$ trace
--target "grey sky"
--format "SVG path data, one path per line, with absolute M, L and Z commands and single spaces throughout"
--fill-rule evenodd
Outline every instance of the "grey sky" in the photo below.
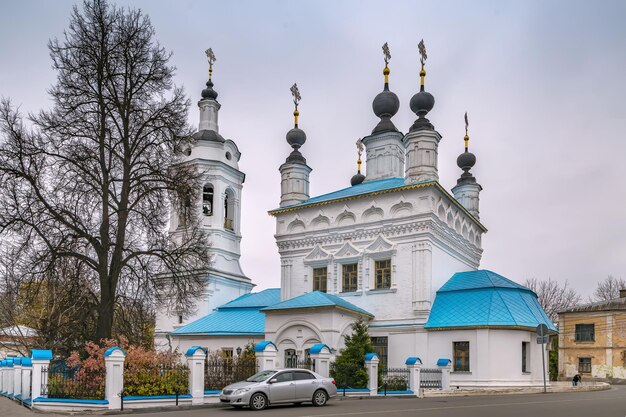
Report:
M 280 189 L 278 168 L 290 150 L 284 138 L 292 124 L 290 86 L 297 81 L 302 94 L 300 125 L 309 138 L 301 150 L 312 168 L 311 195 L 317 195 L 346 187 L 356 168 L 355 140 L 369 134 L 378 120 L 371 111 L 371 100 L 382 88 L 382 43 L 388 42 L 391 49 L 391 88 L 401 99 L 401 110 L 392 120 L 405 133 L 415 118 L 407 103 L 419 87 L 417 43 L 424 37 L 428 52 L 426 87 L 437 99 L 429 118 L 443 137 L 439 150 L 440 182 L 450 190 L 460 173 L 454 161 L 463 148 L 463 112 L 469 111 L 471 147 L 478 160 L 473 172 L 484 189 L 481 196 L 481 218 L 489 231 L 483 240 L 484 252 L 482 266 L 521 282 L 528 277 L 565 279 L 585 295 L 590 294 L 596 282 L 610 274 L 626 278 L 626 132 L 626 2 L 540 1 L 425 2 L 371 1 L 296 2 L 292 1 L 117 1 L 134 5 L 150 15 L 160 42 L 174 53 L 172 61 L 177 68 L 177 81 L 194 100 L 189 123 L 198 124 L 196 102 L 206 79 L 205 48 L 212 47 L 218 57 L 213 78 L 220 103 L 220 134 L 235 140 L 243 154 L 240 167 L 247 175 L 243 196 L 242 261 L 245 272 L 262 288 L 280 285 L 279 260 L 273 236 L 275 220 L 265 213 L 278 205 Z M 55 80 L 46 46 L 48 38 L 59 36 L 67 25 L 73 1 L 27 1 L 0 3 L 0 95 L 11 98 L 26 112 L 49 106 L 46 90 Z

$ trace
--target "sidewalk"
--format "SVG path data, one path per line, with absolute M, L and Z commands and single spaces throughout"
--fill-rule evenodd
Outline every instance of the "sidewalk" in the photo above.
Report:
M 534 394 L 543 392 L 543 387 L 487 387 L 483 388 L 469 388 L 453 389 L 444 391 L 440 390 L 424 390 L 424 397 L 439 397 L 462 396 L 497 395 L 522 394 Z M 601 382 L 589 383 L 573 387 L 570 382 L 565 383 L 553 382 L 547 388 L 547 392 L 552 393 L 579 392 L 599 391 L 611 389 L 610 384 Z

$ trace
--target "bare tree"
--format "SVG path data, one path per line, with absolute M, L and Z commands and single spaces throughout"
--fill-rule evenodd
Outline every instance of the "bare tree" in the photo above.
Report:
M 566 280 L 562 284 L 550 278 L 547 280 L 539 280 L 535 278 L 525 280 L 524 285 L 537 294 L 539 302 L 548 316 L 554 323 L 558 322 L 558 312 L 576 305 L 581 302 L 581 297 L 574 289 L 570 287 Z
M 86 0 L 81 9 L 74 7 L 69 26 L 62 40 L 53 39 L 49 44 L 53 67 L 58 73 L 56 84 L 49 91 L 54 104 L 53 109 L 29 116 L 29 129 L 7 99 L 0 105 L 0 132 L 4 139 L 0 147 L 0 233 L 13 242 L 20 252 L 27 253 L 31 269 L 44 277 L 64 262 L 73 262 L 81 271 L 75 280 L 84 280 L 95 305 L 95 340 L 111 337 L 116 305 L 125 297 L 139 298 L 174 297 L 180 308 L 190 307 L 204 282 L 209 260 L 205 235 L 196 227 L 197 213 L 189 208 L 197 206 L 200 174 L 182 165 L 170 170 L 178 161 L 175 150 L 184 148 L 190 139 L 191 130 L 187 123 L 188 102 L 182 89 L 173 85 L 174 68 L 168 65 L 170 55 L 154 39 L 154 30 L 149 19 L 138 10 L 122 9 L 108 4 L 106 0 Z M 182 209 L 188 226 L 175 241 L 166 233 L 171 206 Z M 168 291 L 157 291 L 163 282 L 166 277 Z
M 608 301 L 614 299 L 619 298 L 619 293 L 621 289 L 626 289 L 626 280 L 620 278 L 616 278 L 611 275 L 609 275 L 605 280 L 598 282 L 597 286 L 590 301 Z

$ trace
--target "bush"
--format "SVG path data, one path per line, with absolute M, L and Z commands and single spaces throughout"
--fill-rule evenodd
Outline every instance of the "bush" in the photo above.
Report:
M 118 346 L 126 351 L 126 356 L 124 372 L 124 396 L 142 396 L 188 394 L 188 380 L 189 370 L 185 365 L 181 364 L 180 355 L 177 351 L 171 352 L 159 352 L 139 346 L 131 346 L 125 338 L 118 341 L 112 340 L 103 340 L 100 345 L 90 342 L 85 345 L 84 358 L 75 350 L 66 361 L 68 368 L 75 369 L 86 374 L 97 375 L 102 375 L 102 380 L 94 378 L 93 382 L 94 392 L 102 387 L 102 394 L 104 390 L 104 380 L 105 370 L 104 353 L 109 347 Z M 49 387 L 61 386 L 58 381 L 53 381 Z
M 385 388 L 389 391 L 404 391 L 408 390 L 408 383 L 407 378 L 399 376 L 391 376 L 383 379 L 383 386 L 379 388 Z

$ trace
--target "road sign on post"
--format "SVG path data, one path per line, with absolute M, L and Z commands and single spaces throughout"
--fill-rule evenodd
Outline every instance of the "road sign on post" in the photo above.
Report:
M 544 393 L 547 393 L 546 381 L 545 354 L 545 345 L 548 339 L 548 327 L 543 323 L 536 326 L 536 334 L 538 335 L 537 339 L 537 343 L 540 343 L 542 346 L 542 361 L 543 377 Z

